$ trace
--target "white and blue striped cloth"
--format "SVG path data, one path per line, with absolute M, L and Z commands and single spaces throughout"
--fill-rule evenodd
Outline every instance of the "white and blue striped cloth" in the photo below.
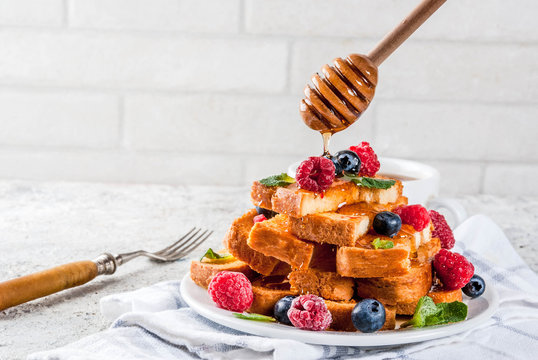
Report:
M 121 360 L 128 359 L 287 359 L 420 359 L 538 359 L 538 277 L 516 253 L 503 233 L 488 217 L 478 215 L 469 219 L 456 229 L 457 246 L 455 250 L 464 254 L 475 265 L 476 273 L 484 276 L 499 291 L 500 307 L 490 320 L 479 327 L 470 331 L 441 339 L 383 349 L 367 350 L 361 348 L 311 345 L 292 340 L 267 338 L 247 334 L 224 327 L 199 316 L 185 304 L 179 291 L 180 281 L 170 281 L 134 291 L 105 297 L 101 302 L 102 311 L 105 316 L 116 319 L 108 330 L 90 336 L 58 349 L 36 353 L 29 356 L 30 360 L 93 359 Z

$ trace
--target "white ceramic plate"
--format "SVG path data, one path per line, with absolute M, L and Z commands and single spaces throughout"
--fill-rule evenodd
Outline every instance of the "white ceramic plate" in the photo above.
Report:
M 410 328 L 372 333 L 324 331 L 320 332 L 300 330 L 293 327 L 276 323 L 258 322 L 234 318 L 231 312 L 216 307 L 205 290 L 194 283 L 190 278 L 190 273 L 183 278 L 181 285 L 181 291 L 183 298 L 191 308 L 199 314 L 219 324 L 247 333 L 269 337 L 291 339 L 313 344 L 367 347 L 386 346 L 419 342 L 449 336 L 472 329 L 490 318 L 498 306 L 498 295 L 494 288 L 488 284 L 485 293 L 477 299 L 465 299 L 464 302 L 469 306 L 467 320 L 457 323 L 416 329 Z

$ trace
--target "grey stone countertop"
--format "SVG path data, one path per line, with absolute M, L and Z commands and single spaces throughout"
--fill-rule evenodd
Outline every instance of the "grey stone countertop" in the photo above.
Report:
M 193 256 L 199 256 L 206 247 L 220 248 L 221 240 L 232 220 L 251 206 L 248 187 L 208 187 L 152 185 L 127 185 L 80 183 L 49 183 L 14 181 L 0 181 L 0 281 L 6 280 L 68 262 L 93 258 L 106 251 L 117 253 L 140 249 L 157 250 L 163 247 L 194 226 L 214 229 L 215 233 Z M 33 352 L 58 347 L 108 327 L 110 323 L 99 313 L 99 299 L 106 295 L 135 289 L 162 281 L 181 278 L 188 269 L 189 259 L 167 264 L 160 264 L 141 258 L 121 266 L 113 276 L 101 277 L 86 285 L 0 312 L 0 359 L 20 359 Z M 504 230 L 516 249 L 534 271 L 538 271 L 538 242 L 533 241 L 534 234 L 538 233 L 538 197 L 500 197 L 485 195 L 458 197 L 470 214 L 483 213 L 493 218 Z

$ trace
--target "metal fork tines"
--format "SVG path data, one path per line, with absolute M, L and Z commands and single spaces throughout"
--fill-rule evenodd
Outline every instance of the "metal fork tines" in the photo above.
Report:
M 213 231 L 205 230 L 195 227 L 190 230 L 177 241 L 161 250 L 154 252 L 150 252 L 143 250 L 120 254 L 115 256 L 116 261 L 119 266 L 139 256 L 145 256 L 158 261 L 168 262 L 177 260 L 186 256 L 196 249 L 201 244 L 213 233 Z
M 94 260 L 94 261 L 97 266 L 98 275 L 112 274 L 116 271 L 117 267 L 137 257 L 142 256 L 148 257 L 154 260 L 165 262 L 171 262 L 182 258 L 186 256 L 196 249 L 200 245 L 212 235 L 213 231 L 203 230 L 195 227 L 190 230 L 177 241 L 161 250 L 154 252 L 149 252 L 145 250 L 140 250 L 132 252 L 115 255 L 108 253 L 104 253 Z

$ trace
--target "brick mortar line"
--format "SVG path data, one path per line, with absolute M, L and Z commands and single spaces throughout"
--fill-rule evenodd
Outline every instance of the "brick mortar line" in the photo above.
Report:
M 163 37 L 163 35 L 169 37 L 203 39 L 217 39 L 228 40 L 232 39 L 241 40 L 259 40 L 261 38 L 275 40 L 286 40 L 291 39 L 303 41 L 317 41 L 321 40 L 332 41 L 379 41 L 382 36 L 358 35 L 356 37 L 350 36 L 295 35 L 289 34 L 254 33 L 245 31 L 241 33 L 231 32 L 190 32 L 182 30 L 156 29 L 145 29 L 127 28 L 123 29 L 82 27 L 78 27 L 71 24 L 69 27 L 37 26 L 0 24 L 0 31 L 9 30 L 21 30 L 29 32 L 43 33 L 43 31 L 48 31 L 52 33 L 74 34 L 78 33 L 85 34 L 98 34 L 109 35 L 113 34 L 126 35 L 142 35 Z M 442 43 L 458 45 L 467 44 L 481 46 L 495 45 L 508 46 L 538 46 L 538 40 L 524 41 L 520 41 L 516 38 L 512 39 L 451 39 L 439 37 L 441 38 L 412 38 L 411 41 L 421 43 L 432 43 L 437 44 Z
M 245 34 L 246 32 L 246 24 L 245 9 L 246 3 L 245 5 L 245 0 L 239 0 L 239 4 L 238 29 L 238 34 Z
M 11 153 L 29 153 L 33 152 L 51 155 L 61 153 L 66 154 L 85 155 L 83 154 L 104 155 L 116 154 L 125 155 L 158 155 L 181 156 L 193 156 L 197 155 L 210 156 L 215 156 L 214 152 L 187 152 L 171 150 L 131 149 L 111 147 L 96 148 L 94 147 L 50 146 L 0 145 L 0 153 L 6 154 Z M 429 163 L 434 162 L 456 165 L 460 164 L 482 166 L 487 167 L 493 165 L 509 165 L 538 167 L 538 161 L 531 161 L 516 162 L 512 160 L 475 160 L 441 159 L 430 159 L 411 157 L 405 157 L 405 159 L 421 162 Z M 275 153 L 271 154 L 238 152 L 219 152 L 219 155 L 228 156 L 241 156 L 240 160 L 250 160 L 262 157 L 272 157 L 277 158 L 298 157 L 298 159 L 307 155 L 303 153 Z
M 82 94 L 100 95 L 115 95 L 122 94 L 127 97 L 135 95 L 186 96 L 192 95 L 223 96 L 231 97 L 235 96 L 259 98 L 268 97 L 288 99 L 296 98 L 298 103 L 303 96 L 301 92 L 293 93 L 284 91 L 272 92 L 260 92 L 231 90 L 227 91 L 217 91 L 178 89 L 146 88 L 131 88 L 119 87 L 115 88 L 97 87 L 83 87 L 64 85 L 46 85 L 22 83 L 17 84 L 13 83 L 3 83 L 0 78 L 0 93 L 9 91 L 13 92 L 48 93 L 52 91 L 58 93 L 75 91 Z M 422 98 L 409 98 L 376 96 L 374 99 L 401 103 L 456 104 L 514 106 L 535 106 L 538 102 L 538 98 L 536 102 L 516 101 L 496 101 L 476 100 L 464 98 L 460 99 L 444 99 L 436 98 L 432 99 Z M 377 100 L 375 106 L 382 106 Z M 305 84 L 309 81 L 305 78 Z
M 68 28 L 69 26 L 69 13 L 70 7 L 69 0 L 62 0 L 62 10 L 63 14 L 62 19 L 62 23 L 63 27 Z

